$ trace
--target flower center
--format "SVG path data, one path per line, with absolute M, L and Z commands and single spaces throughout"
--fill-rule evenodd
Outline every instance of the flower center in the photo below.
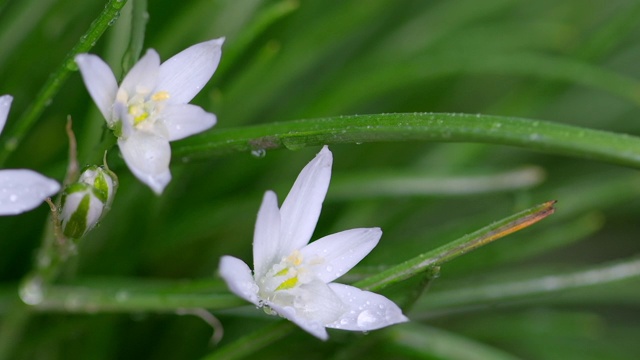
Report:
M 127 102 L 128 106 L 127 111 L 133 117 L 133 126 L 138 126 L 148 119 L 153 119 L 156 112 L 160 111 L 163 106 L 163 102 L 170 98 L 170 95 L 168 91 L 159 91 L 148 97 L 143 94 L 139 93 L 134 96 Z
M 265 298 L 273 300 L 278 294 L 285 290 L 293 290 L 302 284 L 307 283 L 312 279 L 312 274 L 308 271 L 304 265 L 304 259 L 301 253 L 296 249 L 292 254 L 284 258 L 278 263 L 273 266 L 262 278 L 258 280 L 261 295 Z

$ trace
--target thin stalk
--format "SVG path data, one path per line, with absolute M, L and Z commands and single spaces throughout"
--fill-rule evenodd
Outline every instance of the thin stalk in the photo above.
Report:
M 208 158 L 219 154 L 237 151 L 246 152 L 285 148 L 292 150 L 327 144 L 405 141 L 454 142 L 471 142 L 509 145 L 548 153 L 592 159 L 620 165 L 640 168 L 640 137 L 543 121 L 501 116 L 461 114 L 415 113 L 411 114 L 384 114 L 344 116 L 286 122 L 211 131 L 177 143 L 173 147 L 174 161 L 185 161 Z
M 355 283 L 354 286 L 367 290 L 379 290 L 392 284 L 406 279 L 426 270 L 435 268 L 455 258 L 517 231 L 525 228 L 553 214 L 555 201 L 550 201 L 533 207 L 501 220 L 429 252 L 422 254 L 375 275 Z
M 160 281 L 148 279 L 141 280 L 123 279 L 86 279 L 68 284 L 32 284 L 31 294 L 33 301 L 29 303 L 35 311 L 76 313 L 97 312 L 137 312 L 142 311 L 165 312 L 174 312 L 180 309 L 188 309 L 205 308 L 211 310 L 225 309 L 245 305 L 246 302 L 227 291 L 220 281 L 210 280 L 188 281 Z M 26 283 L 22 287 L 23 300 L 27 289 L 30 284 Z

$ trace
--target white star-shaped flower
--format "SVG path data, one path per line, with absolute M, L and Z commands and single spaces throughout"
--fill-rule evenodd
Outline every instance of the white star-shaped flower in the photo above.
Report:
M 51 196 L 59 191 L 60 187 L 56 181 L 48 178 L 34 171 L 26 169 L 6 169 L 0 171 L 0 215 L 15 215 L 33 209 L 43 202 L 46 198 Z M 13 98 L 7 94 L 0 97 L 0 133 L 3 131 Z
M 171 156 L 170 141 L 178 140 L 211 128 L 216 122 L 216 116 L 195 105 L 188 104 L 209 80 L 217 68 L 221 55 L 221 47 L 225 38 L 220 38 L 196 44 L 184 50 L 161 64 L 159 56 L 155 50 L 151 49 L 137 62 L 125 77 L 119 87 L 113 73 L 107 64 L 97 56 L 89 54 L 79 54 L 75 58 L 88 91 L 110 127 L 118 138 L 118 145 L 126 163 L 134 175 L 158 194 L 162 192 L 171 179 L 169 165 Z
M 283 316 L 313 335 L 323 340 L 328 338 L 326 327 L 355 331 L 366 331 L 408 321 L 398 306 L 384 296 L 350 286 L 331 282 L 344 274 L 364 258 L 377 244 L 382 234 L 380 228 L 363 228 L 348 230 L 324 237 L 309 244 L 311 236 L 315 228 L 330 181 L 332 161 L 332 154 L 326 146 L 320 152 L 301 172 L 279 210 L 275 192 L 267 191 L 257 216 L 253 245 L 254 273 L 242 260 L 229 256 L 222 256 L 218 271 L 233 293 L 264 309 L 268 313 Z

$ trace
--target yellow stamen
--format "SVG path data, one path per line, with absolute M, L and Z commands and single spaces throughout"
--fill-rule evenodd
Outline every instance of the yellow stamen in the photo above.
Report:
M 275 274 L 274 276 L 283 276 L 287 274 L 289 270 L 289 268 L 285 268 Z
M 288 256 L 286 260 L 291 263 L 295 266 L 300 266 L 298 265 L 302 264 L 303 259 L 302 255 L 298 250 L 294 250 L 294 252 L 289 256 Z
M 141 115 L 134 117 L 134 125 L 137 125 L 143 121 L 148 118 L 149 114 L 147 112 L 143 112 Z
M 275 289 L 276 291 L 290 289 L 296 286 L 298 282 L 298 277 L 296 276 L 293 277 L 283 282 Z
M 166 100 L 170 98 L 170 95 L 168 91 L 160 91 L 152 95 L 151 99 L 154 101 L 161 101 Z

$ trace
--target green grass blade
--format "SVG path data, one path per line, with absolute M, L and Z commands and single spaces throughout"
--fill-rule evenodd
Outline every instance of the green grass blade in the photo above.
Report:
M 543 121 L 485 115 L 419 113 L 409 114 L 394 114 L 360 115 L 304 120 L 210 131 L 178 143 L 173 147 L 174 159 L 181 161 L 207 158 L 217 154 L 235 151 L 246 152 L 281 148 L 285 147 L 292 150 L 326 144 L 403 141 L 458 142 L 473 142 L 509 145 L 548 153 L 588 158 L 625 166 L 640 167 L 640 138 L 624 134 L 620 134 Z
M 404 280 L 430 268 L 439 266 L 459 256 L 540 221 L 554 212 L 554 201 L 550 201 L 523 211 L 487 226 L 473 233 L 469 234 L 436 249 L 419 255 L 398 265 L 384 271 L 378 274 L 357 282 L 354 286 L 369 290 L 378 290 L 397 282 Z

